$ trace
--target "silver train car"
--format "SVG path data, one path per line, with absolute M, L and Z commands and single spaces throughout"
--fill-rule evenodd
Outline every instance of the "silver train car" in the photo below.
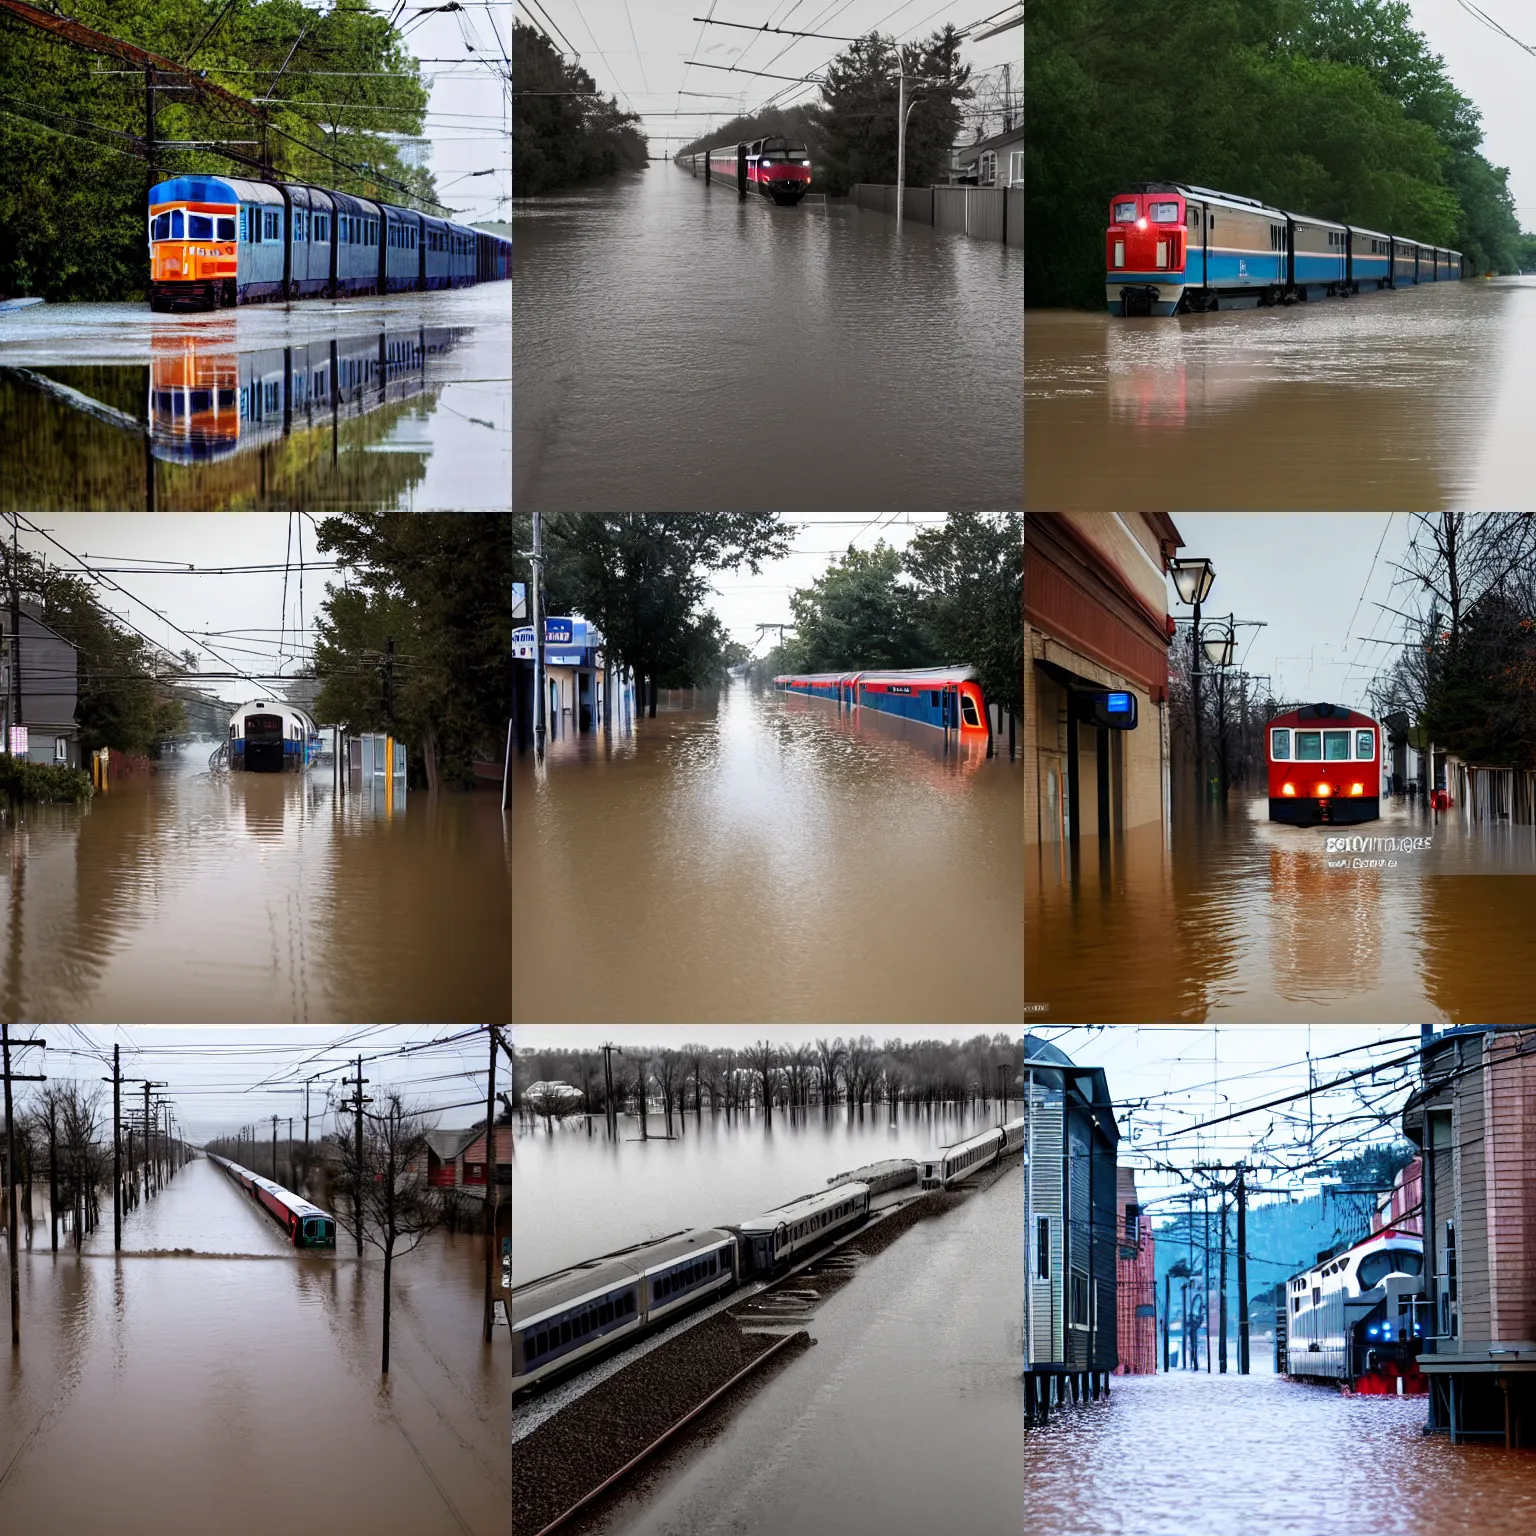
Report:
M 698 1229 L 565 1270 L 513 1289 L 511 1297 L 512 1373 L 516 1392 L 587 1362 L 653 1326 L 733 1286 L 737 1278 L 737 1239 L 729 1229 Z
M 1004 1129 L 995 1127 L 943 1150 L 920 1162 L 920 1187 L 925 1190 L 951 1188 L 996 1163 L 1003 1156 L 1006 1138 Z M 1022 1119 L 1017 1133 L 1022 1144 Z
M 1330 1256 L 1286 1283 L 1286 1374 L 1292 1378 L 1344 1381 L 1363 1391 L 1381 1390 L 1381 1381 L 1418 1375 L 1416 1360 L 1422 1338 L 1422 1319 L 1415 1308 L 1423 1292 L 1423 1240 L 1418 1234 L 1388 1228 Z
M 734 1228 L 740 1238 L 743 1275 L 766 1272 L 785 1259 L 863 1221 L 869 1212 L 870 1187 L 863 1182 L 847 1181 L 826 1190 L 786 1203 Z
M 311 767 L 320 754 L 321 741 L 317 725 L 306 712 L 286 703 L 270 700 L 245 703 L 233 712 L 228 728 L 228 764 L 231 771 L 262 772 L 302 772 Z

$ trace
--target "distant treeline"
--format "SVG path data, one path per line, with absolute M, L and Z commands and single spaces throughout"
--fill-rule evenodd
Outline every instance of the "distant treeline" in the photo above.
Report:
M 1483 137 L 1478 109 L 1453 84 L 1401 0 L 1032 0 L 1026 22 L 1026 286 L 1030 305 L 1098 307 L 1103 304 L 1104 233 L 1109 198 L 1137 181 L 1170 180 L 1197 184 L 1463 251 L 1468 272 L 1516 272 L 1533 260 L 1532 242 L 1521 237 L 1505 169 L 1494 167 L 1477 151 Z
M 649 159 L 648 142 L 635 113 L 622 111 L 614 98 L 599 95 L 595 80 L 578 65 L 567 62 L 551 42 L 533 27 L 516 21 L 513 31 L 513 195 L 525 197 L 614 175 L 624 169 L 644 169 Z
M 1023 1038 L 1001 1033 L 959 1041 L 877 1042 L 870 1036 L 822 1038 L 789 1048 L 762 1039 L 740 1050 L 696 1044 L 675 1048 L 628 1046 L 612 1055 L 615 1106 L 624 1109 L 659 1097 L 669 1122 L 673 1112 L 727 1112 L 817 1107 L 829 1113 L 840 1104 L 852 1112 L 883 1103 L 921 1105 L 986 1103 L 1022 1095 Z M 515 1101 L 520 1108 L 550 1120 L 574 1114 L 602 1114 L 607 1102 L 603 1051 L 516 1049 Z

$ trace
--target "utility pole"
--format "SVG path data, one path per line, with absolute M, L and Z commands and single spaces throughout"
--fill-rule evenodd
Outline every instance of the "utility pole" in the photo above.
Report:
M 43 1075 L 13 1075 L 11 1069 L 11 1041 L 8 1024 L 0 1024 L 0 1048 L 3 1052 L 4 1097 L 6 1119 L 6 1161 L 7 1241 L 9 1266 L 11 1334 L 13 1348 L 19 1347 L 19 1268 L 17 1234 L 17 1207 L 15 1189 L 15 1149 L 12 1081 L 46 1081 Z M 46 1046 L 43 1040 L 33 1039 L 13 1042 L 17 1048 Z
M 293 1117 L 289 1116 L 288 1121 L 289 1138 L 288 1136 L 290 1187 L 295 1183 L 293 1130 Z
M 907 119 L 912 109 L 923 98 L 915 96 L 910 105 L 906 102 L 904 64 L 898 53 L 899 90 L 898 109 L 899 128 L 898 133 L 898 172 L 896 210 L 896 221 L 898 234 L 902 227 L 905 183 L 904 165 Z
M 533 723 L 536 762 L 543 759 L 545 742 L 543 660 L 544 652 L 542 606 L 542 513 L 535 511 L 532 515 L 533 546 L 531 563 L 532 575 L 531 581 L 534 658 L 534 700 Z
M 277 1128 L 280 1117 L 274 1113 L 271 1117 L 272 1123 L 272 1182 L 277 1183 Z
M 1238 1305 L 1238 1354 L 1239 1374 L 1249 1375 L 1250 1357 L 1246 1238 L 1246 1193 L 1244 1164 L 1239 1163 L 1237 1171 L 1237 1224 L 1236 1228 Z
M 1204 1285 L 1202 1299 L 1203 1327 L 1205 1335 L 1206 1359 L 1206 1368 L 1208 1375 L 1212 1368 L 1211 1352 L 1209 1295 L 1210 1291 L 1210 1243 L 1209 1220 L 1209 1194 L 1208 1189 L 1203 1195 L 1203 1263 Z
M 614 1047 L 610 1044 L 606 1044 L 602 1047 L 604 1059 L 605 1091 L 605 1118 L 610 1139 L 617 1141 L 616 1115 L 611 1057 Z
M 1171 1270 L 1165 1273 L 1165 1285 L 1163 1315 L 1163 1356 L 1162 1361 L 1164 1374 L 1170 1370 L 1170 1310 Z
M 133 1196 L 130 1200 L 130 1204 L 136 1204 L 137 1185 L 134 1170 L 133 1141 L 133 1123 L 131 1118 L 128 1123 L 128 1168 L 129 1178 L 133 1185 Z M 54 1248 L 57 1248 L 56 1235 L 56 1225 L 55 1223 L 54 1236 Z
M 20 581 L 18 540 L 19 524 L 19 512 L 13 515 L 13 546 L 11 568 L 11 614 L 12 644 L 11 673 L 14 692 L 14 706 L 11 719 L 13 729 L 23 726 L 22 689 L 19 619 L 19 585 Z M 7 742 L 7 752 L 15 752 L 11 742 Z
M 122 1216 L 120 1101 L 121 1082 L 119 1045 L 114 1042 L 113 1065 L 113 1111 L 114 1117 L 113 1174 L 114 1196 L 114 1251 L 120 1251 Z
M 1227 1254 L 1227 1212 L 1226 1191 L 1224 1186 L 1220 1208 L 1220 1264 L 1219 1369 L 1221 1374 L 1226 1374 L 1228 1366 L 1228 1327 Z
M 356 1184 L 353 1195 L 356 1250 L 359 1260 L 362 1255 L 362 1231 L 363 1129 L 363 1105 L 373 1102 L 362 1095 L 362 1086 L 370 1080 L 362 1077 L 362 1057 L 360 1053 L 356 1059 L 358 1076 L 354 1079 L 342 1079 L 342 1086 L 355 1085 L 356 1094 L 351 1107 L 355 1110 L 355 1134 Z
M 150 1105 L 150 1095 L 151 1089 L 169 1084 L 143 1079 L 144 1102 L 145 1168 L 144 1196 L 147 1203 L 151 1193 L 150 1182 L 154 1151 L 153 1128 Z
M 488 1344 L 493 1336 L 495 1274 L 496 1270 L 496 1225 L 498 1202 L 498 1182 L 494 1124 L 496 1101 L 495 1094 L 497 1033 L 495 1025 L 488 1025 L 489 1051 L 486 1130 L 486 1173 L 487 1177 L 485 1271 L 483 1335 Z

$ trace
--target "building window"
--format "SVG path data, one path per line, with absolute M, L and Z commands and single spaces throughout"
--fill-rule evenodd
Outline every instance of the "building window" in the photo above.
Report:
M 1139 1205 L 1134 1203 L 1128 1203 L 1125 1208 L 1125 1241 L 1133 1245 L 1139 1243 Z
M 1088 1278 L 1085 1273 L 1074 1271 L 1071 1276 L 1070 1304 L 1071 1308 L 1070 1322 L 1074 1326 L 1086 1328 L 1089 1324 L 1089 1291 Z
M 997 175 L 997 155 L 995 151 L 989 150 L 981 153 L 977 160 L 978 185 L 985 186 L 995 186 Z
M 1036 1249 L 1036 1275 L 1038 1279 L 1049 1280 L 1051 1276 L 1050 1263 L 1050 1225 L 1048 1217 L 1038 1217 L 1037 1222 Z
M 54 751 L 55 761 L 61 763 L 68 763 L 68 737 L 59 736 L 55 738 Z
M 1024 156 L 1022 150 L 1010 152 L 1008 166 L 1008 186 L 1022 186 L 1024 181 L 1024 173 L 1023 166 Z

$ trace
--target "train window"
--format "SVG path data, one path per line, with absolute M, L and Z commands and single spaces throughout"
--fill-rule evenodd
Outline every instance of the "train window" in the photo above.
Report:
M 974 699 L 969 695 L 961 695 L 962 716 L 965 724 L 973 728 L 979 728 L 981 723 Z
M 1296 761 L 1318 761 L 1322 759 L 1321 736 L 1320 731 L 1305 731 L 1299 730 L 1295 732 Z
M 1124 201 L 1115 203 L 1113 213 L 1113 221 L 1119 223 L 1134 223 L 1137 217 L 1137 204 L 1133 201 Z
M 1288 761 L 1290 757 L 1290 732 L 1285 728 L 1275 728 L 1270 731 L 1271 759 L 1277 761 Z
M 1348 760 L 1350 736 L 1349 731 L 1325 731 L 1323 735 L 1324 739 L 1324 760 L 1331 761 Z
M 1374 732 L 1367 730 L 1356 731 L 1356 744 L 1355 757 L 1359 760 L 1369 761 L 1374 759 Z
M 216 238 L 222 241 L 234 241 L 236 237 L 236 222 L 234 216 L 222 216 L 217 219 L 217 231 Z
M 151 223 L 151 240 L 163 240 L 169 237 L 170 214 L 161 214 L 154 217 Z
M 1151 202 L 1148 209 L 1151 222 L 1163 224 L 1176 223 L 1180 222 L 1179 211 L 1179 206 L 1177 202 Z
M 178 209 L 171 212 L 171 232 L 170 237 L 174 239 L 181 239 L 184 235 L 184 216 L 182 210 Z

